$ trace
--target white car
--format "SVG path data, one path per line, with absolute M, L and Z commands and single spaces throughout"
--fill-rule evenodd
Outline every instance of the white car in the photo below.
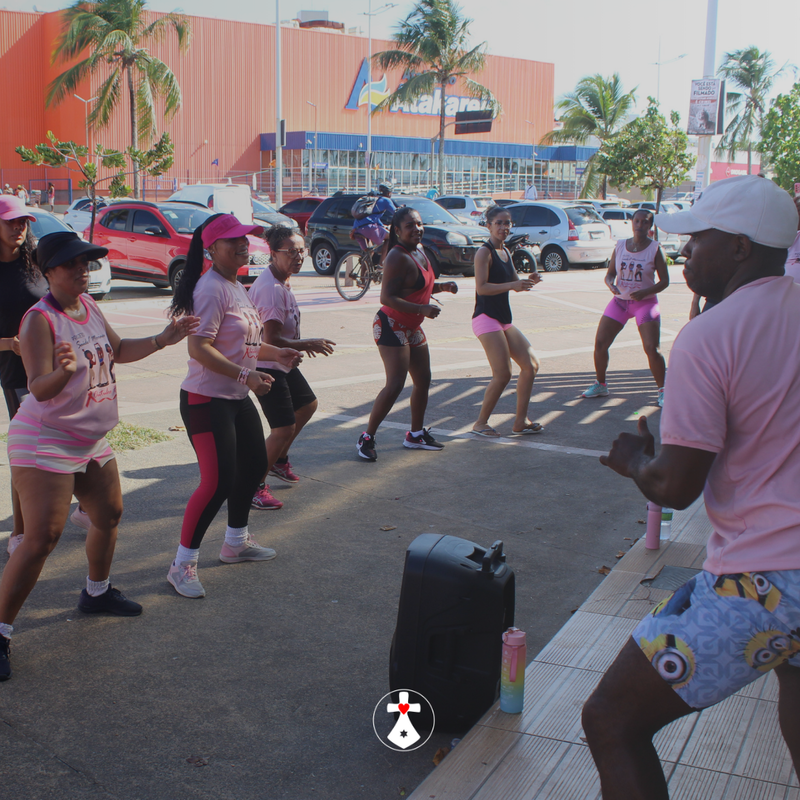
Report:
M 244 224 L 254 224 L 254 213 L 251 189 L 247 184 L 234 184 L 230 182 L 224 184 L 190 184 L 182 185 L 180 189 L 169 197 L 167 201 L 179 201 L 196 203 L 217 212 L 234 214 L 238 220 Z
M 633 236 L 631 220 L 637 208 L 611 208 L 603 211 L 601 215 L 611 230 L 611 235 L 615 240 L 631 238 Z M 659 243 L 666 255 L 674 260 L 679 257 L 684 246 L 690 237 L 686 235 L 668 233 L 660 229 L 657 229 Z
M 74 201 L 68 208 L 63 217 L 63 221 L 68 227 L 77 232 L 81 233 L 87 229 L 91 223 L 91 199 L 88 197 L 81 197 Z M 99 212 L 108 205 L 108 201 L 104 198 L 97 197 L 96 218 L 99 216 Z
M 102 300 L 111 289 L 111 273 L 109 260 L 106 256 L 101 258 L 90 262 L 90 280 L 88 292 L 95 300 Z M 37 219 L 30 223 L 33 236 L 37 243 L 42 236 L 52 233 L 71 230 L 64 223 L 51 213 L 40 208 L 28 208 L 27 211 Z M 83 238 L 81 232 L 77 234 Z
M 602 220 L 593 207 L 580 201 L 558 203 L 547 201 L 524 201 L 507 207 L 513 222 L 513 233 L 526 233 L 532 243 L 538 244 L 541 249 L 540 263 L 547 272 L 566 271 L 570 265 L 580 265 L 588 267 L 607 267 L 616 243 L 611 236 L 608 224 Z
M 450 195 L 436 198 L 435 202 L 455 216 L 459 219 L 464 220 L 466 224 L 480 224 L 480 220 L 482 216 L 488 208 L 496 203 L 491 196 Z

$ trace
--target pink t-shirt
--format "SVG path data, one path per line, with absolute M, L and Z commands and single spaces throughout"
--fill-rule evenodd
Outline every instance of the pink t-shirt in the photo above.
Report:
M 661 444 L 678 445 L 717 453 L 704 488 L 705 507 L 714 530 L 708 541 L 705 569 L 717 575 L 750 571 L 800 569 L 800 332 L 800 286 L 786 276 L 759 279 L 744 286 L 684 327 L 672 345 L 665 387 L 665 403 L 661 418 Z
M 48 426 L 94 442 L 103 438 L 119 422 L 113 350 L 107 337 L 104 319 L 95 302 L 87 293 L 79 297 L 87 312 L 84 321 L 76 321 L 48 301 L 50 295 L 36 303 L 26 314 L 41 313 L 50 325 L 55 343 L 66 341 L 71 343 L 77 359 L 77 369 L 60 393 L 49 401 L 37 401 L 32 393 L 24 396 L 19 413 Z
M 789 275 L 798 283 L 800 283 L 800 232 L 799 230 L 792 245 L 788 250 L 787 259 L 785 263 L 785 274 Z
M 202 321 L 194 335 L 212 339 L 214 348 L 235 364 L 251 369 L 255 369 L 262 338 L 262 326 L 257 311 L 248 296 L 247 290 L 239 282 L 231 283 L 219 275 L 214 269 L 209 269 L 198 281 L 193 294 L 194 315 L 199 316 Z M 242 399 L 247 396 L 249 389 L 234 379 L 208 369 L 192 358 L 188 360 L 189 371 L 181 386 L 185 391 L 223 399 Z
M 656 284 L 655 269 L 655 258 L 659 247 L 658 242 L 652 241 L 644 250 L 634 253 L 629 251 L 627 247 L 627 240 L 618 240 L 615 250 L 616 285 L 620 292 L 619 298 L 623 300 L 629 300 L 632 292 L 650 288 Z
M 259 276 L 250 288 L 249 297 L 256 307 L 263 323 L 273 320 L 279 321 L 283 324 L 282 336 L 287 339 L 300 340 L 300 310 L 296 299 L 288 284 L 284 284 L 276 278 L 268 266 Z M 289 372 L 289 368 L 277 362 L 267 361 L 258 361 L 258 367 Z

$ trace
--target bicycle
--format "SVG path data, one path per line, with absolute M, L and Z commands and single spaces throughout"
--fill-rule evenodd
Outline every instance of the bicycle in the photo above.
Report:
M 380 285 L 382 278 L 382 266 L 373 262 L 380 252 L 381 246 L 368 248 L 364 247 L 360 252 L 350 252 L 344 255 L 337 264 L 335 272 L 335 285 L 338 292 L 343 299 L 350 301 L 356 301 L 365 295 L 372 283 Z

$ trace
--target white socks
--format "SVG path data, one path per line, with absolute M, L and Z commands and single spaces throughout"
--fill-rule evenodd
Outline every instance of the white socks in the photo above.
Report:
M 412 436 L 417 437 L 423 436 L 422 435 L 425 429 L 423 429 L 419 431 L 411 431 Z
M 187 548 L 179 544 L 177 551 L 177 554 L 174 563 L 178 565 L 182 563 L 189 562 L 197 563 L 199 556 L 199 548 L 195 549 Z
M 0 623 L 0 635 L 1 635 L 10 640 L 13 630 L 13 626 L 5 623 Z
M 97 582 L 90 580 L 87 575 L 86 588 L 88 594 L 93 597 L 97 597 L 105 593 L 109 587 L 109 580 L 108 578 L 103 581 Z
M 241 528 L 231 528 L 229 525 L 226 529 L 225 538 L 225 543 L 233 547 L 239 547 L 244 546 L 248 538 L 248 526 Z

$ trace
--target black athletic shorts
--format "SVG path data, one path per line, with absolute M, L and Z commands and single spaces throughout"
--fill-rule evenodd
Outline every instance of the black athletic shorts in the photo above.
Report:
M 295 412 L 300 409 L 315 401 L 316 397 L 302 373 L 295 367 L 288 373 L 278 370 L 258 368 L 258 371 L 269 375 L 275 379 L 270 390 L 266 395 L 257 397 L 271 429 L 289 426 L 295 423 Z

